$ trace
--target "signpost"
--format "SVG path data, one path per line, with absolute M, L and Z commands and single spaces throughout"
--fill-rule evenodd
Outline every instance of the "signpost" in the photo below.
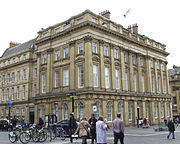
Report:
M 12 101 L 8 101 L 7 103 L 9 108 L 9 113 L 8 118 L 10 122 L 10 114 L 11 116 L 10 112 L 11 112 Z
M 70 98 L 72 98 L 72 113 L 74 113 L 74 98 L 76 97 L 75 94 L 71 93 L 70 94 Z

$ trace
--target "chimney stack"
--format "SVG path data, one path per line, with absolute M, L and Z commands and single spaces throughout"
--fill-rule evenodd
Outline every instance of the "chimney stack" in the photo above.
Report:
M 11 41 L 9 45 L 9 48 L 12 48 L 18 45 L 19 45 L 19 43 L 13 42 Z
M 110 19 L 110 14 L 112 14 L 108 11 L 110 10 L 106 10 L 98 14 L 108 19 Z
M 128 31 L 135 34 L 138 34 L 138 28 L 137 24 L 133 24 L 132 27 L 130 24 L 128 27 Z

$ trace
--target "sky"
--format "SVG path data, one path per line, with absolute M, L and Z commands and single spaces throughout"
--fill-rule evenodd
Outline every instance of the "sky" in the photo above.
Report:
M 1 0 L 0 3 L 0 57 L 4 52 L 8 48 L 11 41 L 19 43 L 22 43 L 37 37 L 37 32 L 42 28 L 46 28 L 60 22 L 64 21 L 68 19 L 72 16 L 76 15 L 88 9 L 97 14 L 105 10 L 109 10 L 111 13 L 111 20 L 121 25 L 126 28 L 130 25 L 137 23 L 139 33 L 166 45 L 166 51 L 171 54 L 167 57 L 168 64 L 168 68 L 172 68 L 173 64 L 174 65 L 180 66 L 180 57 L 178 57 L 180 50 L 179 44 L 180 36 L 179 37 L 180 31 L 180 19 L 179 21 L 180 7 L 179 9 L 180 1 L 178 0 L 88 0 L 47 0 Z M 125 19 L 123 15 L 130 9 L 130 11 Z

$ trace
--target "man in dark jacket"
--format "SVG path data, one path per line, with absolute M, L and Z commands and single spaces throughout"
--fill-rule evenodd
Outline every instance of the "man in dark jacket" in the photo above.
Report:
M 97 119 L 96 119 L 94 114 L 91 114 L 91 118 L 89 120 L 89 124 L 91 125 L 90 130 L 91 135 L 92 137 L 91 136 L 92 141 L 91 144 L 94 144 L 94 140 L 96 140 L 96 125 Z
M 167 137 L 169 140 L 169 138 L 172 132 L 172 139 L 176 139 L 175 138 L 174 134 L 175 128 L 174 124 L 171 118 L 170 121 L 169 120 L 167 127 L 168 125 L 169 133 Z
M 70 136 L 70 142 L 73 143 L 72 133 L 73 134 L 74 134 L 76 129 L 76 119 L 75 119 L 73 114 L 71 112 L 69 122 L 69 128 L 70 134 L 69 132 Z
M 15 128 L 17 123 L 17 120 L 15 114 L 14 117 L 11 121 L 13 128 Z

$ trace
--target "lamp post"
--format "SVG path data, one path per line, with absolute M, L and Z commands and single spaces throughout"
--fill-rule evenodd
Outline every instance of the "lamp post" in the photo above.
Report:
M 70 98 L 72 98 L 72 113 L 74 113 L 74 98 L 76 97 L 74 93 L 70 93 Z
M 9 108 L 9 112 L 8 116 L 9 122 L 10 120 L 11 111 L 12 101 L 8 101 L 7 103 Z

